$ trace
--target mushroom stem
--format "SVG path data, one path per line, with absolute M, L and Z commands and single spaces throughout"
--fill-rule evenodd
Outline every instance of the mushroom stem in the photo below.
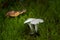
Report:
M 35 26 L 35 32 L 37 32 L 38 28 L 36 23 Z
M 33 28 L 31 24 L 29 22 L 28 26 L 29 25 L 31 32 L 32 35 L 33 33 Z

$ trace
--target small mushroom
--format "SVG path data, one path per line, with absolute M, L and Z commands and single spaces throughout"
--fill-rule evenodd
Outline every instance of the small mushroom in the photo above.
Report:
M 38 29 L 37 24 L 42 23 L 45 21 L 42 19 L 30 18 L 28 19 L 23 23 L 26 24 L 27 23 L 28 24 L 30 28 L 32 33 L 31 34 L 35 33 L 33 32 L 33 26 L 31 25 L 35 25 L 35 32 L 36 32 L 36 34 Z
M 27 10 L 17 11 L 13 11 L 15 10 L 7 12 L 6 16 L 16 17 L 20 15 L 21 14 L 25 13 L 26 11 Z

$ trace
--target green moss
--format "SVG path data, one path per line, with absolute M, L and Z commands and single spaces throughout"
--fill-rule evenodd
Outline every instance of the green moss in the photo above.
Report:
M 60 3 L 59 0 L 56 1 L 56 0 L 50 0 L 48 1 L 48 6 L 44 4 L 44 5 L 42 3 L 37 4 L 36 3 L 32 1 L 32 2 L 29 3 L 29 5 L 27 5 L 23 3 L 23 6 L 19 2 L 18 3 L 13 2 L 14 3 L 14 6 L 12 6 L 13 4 L 11 5 L 11 3 L 10 3 L 8 8 L 4 8 L 4 9 L 2 8 L 0 9 L 0 34 L 1 36 L 0 36 L 0 40 L 59 40 L 60 38 L 59 37 L 60 37 L 60 25 L 59 24 L 60 24 L 60 8 L 59 8 L 59 5 Z M 39 26 L 38 26 L 38 31 L 39 31 L 40 36 L 37 36 L 35 37 L 35 35 L 32 36 L 29 34 L 29 29 L 28 26 L 24 24 L 24 22 L 27 19 L 32 17 L 32 18 L 41 18 L 44 19 L 44 23 L 41 24 L 39 24 Z M 25 8 L 27 9 L 27 12 L 24 14 L 14 18 L 7 17 L 5 15 L 7 11 L 9 11 L 9 10 L 20 10 Z M 0 2 L 1 3 L 1 2 Z M 27 3 L 28 4 L 28 3 Z M 16 4 L 17 4 L 17 5 Z M 23 6 L 24 6 L 24 7 Z

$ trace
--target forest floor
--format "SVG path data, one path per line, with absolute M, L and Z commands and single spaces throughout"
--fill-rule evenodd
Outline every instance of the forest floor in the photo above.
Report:
M 36 4 L 32 2 L 28 5 L 30 6 L 25 6 L 23 9 L 23 6 L 19 5 L 20 4 L 15 4 L 15 6 L 10 6 L 7 8 L 0 8 L 0 40 L 60 40 L 60 0 L 52 0 L 48 1 L 48 4 L 47 5 L 41 4 Z M 35 35 L 32 35 L 32 37 L 29 33 L 29 30 L 27 25 L 24 24 L 24 21 L 29 18 L 42 18 L 44 21 L 44 23 L 38 25 L 38 30 L 40 35 L 39 36 Z M 13 10 L 17 10 L 24 9 L 24 8 L 28 10 L 27 11 L 26 13 L 14 18 L 8 17 L 7 17 L 4 15 L 8 12 L 6 11 Z

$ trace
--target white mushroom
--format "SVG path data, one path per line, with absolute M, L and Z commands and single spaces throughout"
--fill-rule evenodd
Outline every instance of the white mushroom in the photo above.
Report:
M 26 22 L 29 26 L 32 32 L 33 30 L 33 26 L 31 25 L 35 25 L 35 32 L 37 32 L 38 28 L 37 29 L 37 24 L 45 22 L 42 20 L 44 19 L 38 19 L 34 18 L 30 18 L 28 19 L 23 23 L 25 24 Z
M 28 19 L 24 22 L 25 23 L 23 24 L 28 23 L 32 21 L 36 19 L 34 18 L 30 18 Z

